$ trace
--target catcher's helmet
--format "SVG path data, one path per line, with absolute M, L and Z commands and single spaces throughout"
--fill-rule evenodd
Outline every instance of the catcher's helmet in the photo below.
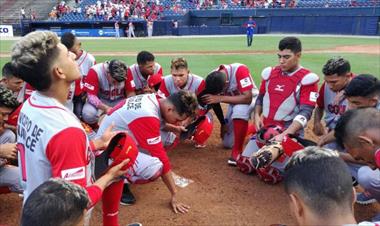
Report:
M 109 70 L 111 77 L 117 81 L 117 82 L 121 82 L 125 80 L 126 78 L 127 67 L 125 63 L 119 60 L 114 59 L 109 62 Z
M 256 139 L 257 141 L 258 146 L 261 147 L 264 145 L 268 144 L 268 141 L 272 139 L 275 136 L 282 133 L 283 132 L 283 128 L 281 126 L 277 125 L 269 125 L 261 128 L 257 133 Z

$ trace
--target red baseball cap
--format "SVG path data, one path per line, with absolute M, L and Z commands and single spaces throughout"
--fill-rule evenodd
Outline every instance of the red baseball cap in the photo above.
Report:
M 163 78 L 161 74 L 152 74 L 154 75 L 150 75 L 147 80 L 148 85 L 149 87 L 153 87 L 160 83 L 161 83 L 161 82 Z

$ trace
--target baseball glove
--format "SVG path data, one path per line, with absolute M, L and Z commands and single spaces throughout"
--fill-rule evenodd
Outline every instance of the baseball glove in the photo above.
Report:
M 284 154 L 290 157 L 294 152 L 302 149 L 308 146 L 315 146 L 316 144 L 315 142 L 305 139 L 299 137 L 299 136 L 289 134 L 284 137 L 283 142 L 272 142 L 269 144 L 264 146 L 257 151 L 251 158 L 251 162 L 253 166 L 257 169 L 266 167 L 271 165 L 275 161 L 282 155 Z

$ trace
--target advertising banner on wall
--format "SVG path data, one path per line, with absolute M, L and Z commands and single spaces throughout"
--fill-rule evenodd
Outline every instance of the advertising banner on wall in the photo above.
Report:
M 0 37 L 13 37 L 13 29 L 12 25 L 0 25 Z

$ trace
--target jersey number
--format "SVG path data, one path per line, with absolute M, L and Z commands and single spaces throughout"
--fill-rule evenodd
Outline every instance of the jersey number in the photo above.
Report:
M 26 181 L 26 174 L 25 157 L 25 148 L 23 144 L 19 143 L 17 145 L 17 149 L 20 154 L 21 169 L 22 173 L 22 180 L 25 181 Z

